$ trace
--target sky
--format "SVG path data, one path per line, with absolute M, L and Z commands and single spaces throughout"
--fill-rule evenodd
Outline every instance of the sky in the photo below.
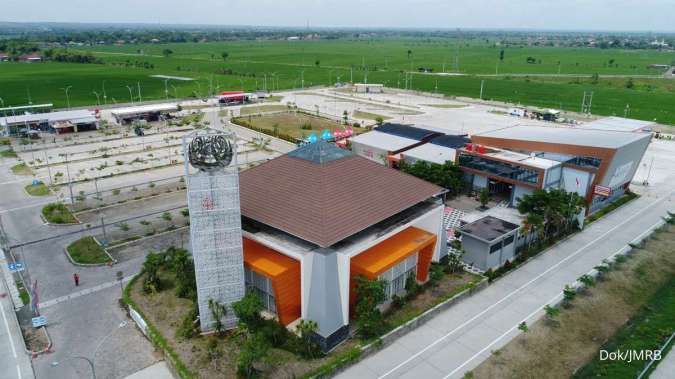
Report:
M 0 0 L 0 21 L 25 22 L 93 22 L 118 23 L 185 24 L 246 25 L 273 26 L 304 26 L 308 23 L 315 27 L 458 28 L 576 30 L 675 31 L 675 0 L 369 0 L 176 0 Z

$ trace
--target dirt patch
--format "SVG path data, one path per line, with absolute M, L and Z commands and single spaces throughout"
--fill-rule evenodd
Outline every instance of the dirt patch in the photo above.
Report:
M 25 327 L 20 327 L 26 344 L 26 348 L 30 351 L 38 352 L 45 350 L 48 346 L 49 342 L 43 327 L 39 328 Z
M 522 333 L 475 369 L 472 373 L 474 378 L 520 378 L 525 377 L 568 378 L 578 369 L 594 358 L 599 348 L 643 306 L 666 283 L 675 275 L 675 226 L 670 225 L 649 240 L 644 249 L 640 249 L 626 261 L 610 272 L 594 287 L 577 295 L 568 309 L 562 309 L 557 322 L 553 323 L 543 320 L 536 322 L 527 333 Z

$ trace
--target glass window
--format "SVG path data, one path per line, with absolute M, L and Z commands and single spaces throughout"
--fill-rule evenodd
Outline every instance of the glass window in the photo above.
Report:
M 395 295 L 402 295 L 405 291 L 405 286 L 408 276 L 416 276 L 418 257 L 418 253 L 415 253 L 394 266 L 382 274 L 377 278 L 385 282 L 385 286 L 384 290 L 386 299 L 385 301 L 389 301 Z
M 257 273 L 249 268 L 245 266 L 245 279 L 246 289 L 248 293 L 254 293 L 261 299 L 265 309 L 270 312 L 276 314 L 276 307 L 273 288 L 270 280 L 266 277 Z
M 511 244 L 514 240 L 514 235 L 512 235 L 503 240 L 503 246 L 507 246 Z
M 497 251 L 501 249 L 502 247 L 502 245 L 501 240 L 500 242 L 496 244 L 491 246 L 490 249 L 489 253 L 492 254 Z

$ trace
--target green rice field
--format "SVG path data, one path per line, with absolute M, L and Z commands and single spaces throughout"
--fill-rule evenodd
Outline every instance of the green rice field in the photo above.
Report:
M 45 63 L 29 64 L 0 62 L 0 96 L 6 105 L 51 102 L 57 107 L 66 107 L 65 87 L 72 86 L 69 91 L 71 106 L 92 106 L 98 102 L 117 103 L 138 101 L 138 87 L 140 83 L 142 100 L 156 100 L 165 98 L 203 97 L 213 92 L 231 89 L 263 89 L 274 90 L 326 85 L 347 81 L 381 83 L 389 86 L 477 98 L 483 81 L 483 98 L 520 104 L 579 111 L 584 91 L 594 92 L 592 112 L 599 115 L 616 115 L 675 124 L 675 79 L 660 78 L 661 71 L 647 68 L 651 64 L 668 64 L 675 60 L 675 53 L 652 50 L 631 50 L 547 47 L 500 47 L 491 41 L 475 40 L 460 43 L 452 39 L 418 39 L 283 41 L 239 41 L 235 42 L 100 46 L 81 48 L 101 58 L 105 64 Z M 414 73 L 411 84 L 406 73 L 419 67 L 433 68 L 433 74 Z M 192 78 L 192 81 L 166 80 L 151 75 L 163 75 Z M 161 55 L 164 48 L 174 51 L 168 58 Z M 438 75 L 443 71 L 462 75 Z M 504 61 L 497 58 L 504 48 Z M 593 74 L 601 75 L 596 81 L 591 78 Z M 227 60 L 222 58 L 222 52 L 228 52 Z

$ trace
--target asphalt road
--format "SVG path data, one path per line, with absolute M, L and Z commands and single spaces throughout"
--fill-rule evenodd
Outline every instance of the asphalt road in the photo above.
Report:
M 590 225 L 583 231 L 560 243 L 471 297 L 455 305 L 422 326 L 407 334 L 377 353 L 368 357 L 340 374 L 337 378 L 459 378 L 490 356 L 491 351 L 499 349 L 518 334 L 517 325 L 524 321 L 530 324 L 543 315 L 542 307 L 561 298 L 563 288 L 641 235 L 652 226 L 658 223 L 668 210 L 674 211 L 673 191 L 666 185 L 648 190 L 645 195 Z

